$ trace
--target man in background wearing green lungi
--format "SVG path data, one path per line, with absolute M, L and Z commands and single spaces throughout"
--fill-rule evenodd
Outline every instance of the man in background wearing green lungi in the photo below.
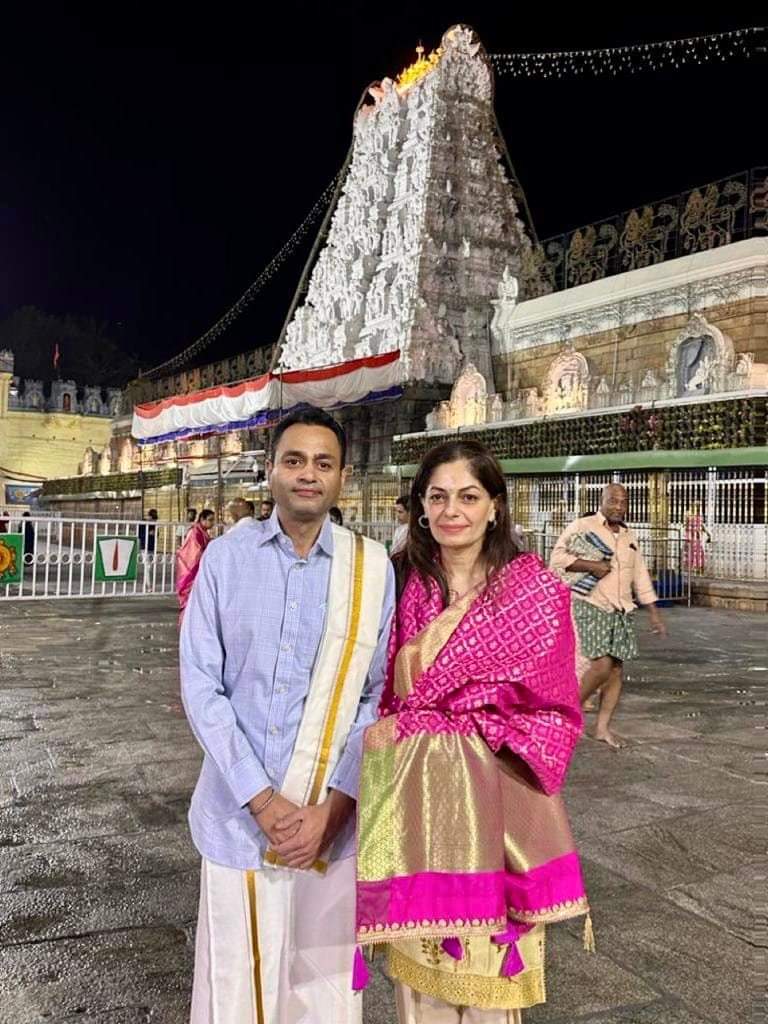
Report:
M 572 608 L 581 657 L 589 660 L 589 667 L 581 677 L 581 700 L 583 705 L 596 691 L 600 690 L 600 705 L 593 737 L 618 750 L 626 744 L 611 730 L 610 725 L 618 704 L 623 683 L 623 663 L 638 654 L 634 622 L 635 599 L 649 610 L 652 632 L 666 636 L 666 627 L 655 604 L 657 597 L 635 534 L 625 524 L 628 508 L 628 493 L 622 485 L 612 483 L 603 489 L 599 513 L 573 521 L 562 533 L 552 553 L 551 568 L 569 582 L 569 574 L 591 574 L 593 581 L 585 583 L 582 575 L 570 579 L 578 579 L 578 589 L 572 589 Z M 590 541 L 613 552 L 600 559 L 585 558 L 580 553 Z

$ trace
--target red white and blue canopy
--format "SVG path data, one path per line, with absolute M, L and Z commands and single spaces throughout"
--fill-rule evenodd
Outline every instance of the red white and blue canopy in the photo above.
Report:
M 291 371 L 280 374 L 270 373 L 232 385 L 223 385 L 136 406 L 133 411 L 132 434 L 139 444 L 153 444 L 210 433 L 216 433 L 267 425 L 275 422 L 301 406 L 316 406 L 330 411 L 347 406 L 397 398 L 402 392 L 402 368 L 399 351 L 317 369 Z

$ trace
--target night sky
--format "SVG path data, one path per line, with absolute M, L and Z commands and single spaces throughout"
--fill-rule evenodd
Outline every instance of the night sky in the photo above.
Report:
M 550 4 L 527 23 L 512 15 L 515 4 L 407 5 L 340 4 L 282 4 L 283 24 L 207 10 L 208 21 L 188 7 L 159 23 L 156 11 L 110 10 L 101 22 L 73 16 L 4 24 L 0 68 L 0 319 L 24 304 L 50 312 L 90 315 L 111 322 L 122 344 L 150 366 L 186 347 L 227 309 L 296 227 L 340 166 L 351 141 L 351 117 L 364 86 L 409 64 L 420 39 L 430 50 L 456 20 L 473 24 L 489 52 L 598 47 L 720 31 L 754 24 L 747 18 L 711 16 L 589 18 L 560 16 Z M 765 131 L 765 58 L 704 68 L 590 81 L 497 79 L 497 113 L 541 238 L 768 161 Z M 238 325 L 199 362 L 276 338 L 312 238 L 264 291 Z

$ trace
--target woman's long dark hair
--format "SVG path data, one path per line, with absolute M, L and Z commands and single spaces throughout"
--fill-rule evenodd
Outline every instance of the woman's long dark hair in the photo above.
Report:
M 418 520 L 425 512 L 422 500 L 434 472 L 441 465 L 466 459 L 472 475 L 494 499 L 496 510 L 496 527 L 487 531 L 482 549 L 485 558 L 489 583 L 492 576 L 520 554 L 520 549 L 513 536 L 504 475 L 498 460 L 481 443 L 471 440 L 447 441 L 431 449 L 424 457 L 414 478 L 410 494 L 409 527 L 407 546 L 393 558 L 396 571 L 399 597 L 412 570 L 417 571 L 427 585 L 432 578 L 438 583 L 445 605 L 450 601 L 447 578 L 439 559 L 439 546 L 428 529 L 421 526 Z

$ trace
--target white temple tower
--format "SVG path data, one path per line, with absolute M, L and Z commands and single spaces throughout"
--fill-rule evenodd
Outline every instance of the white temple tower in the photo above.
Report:
M 521 194 L 505 166 L 494 115 L 492 73 L 481 45 L 471 28 L 456 26 L 444 35 L 440 49 L 427 58 L 422 57 L 395 81 L 387 79 L 369 88 L 370 102 L 360 108 L 355 120 L 352 158 L 331 222 L 325 244 L 313 268 L 306 293 L 285 332 L 279 365 L 288 370 L 318 367 L 399 349 L 406 392 L 399 405 L 420 394 L 424 399 L 413 413 L 420 420 L 438 397 L 444 397 L 463 368 L 470 363 L 485 377 L 489 396 L 496 393 L 491 360 L 490 323 L 503 274 L 523 300 L 549 291 L 538 272 L 532 242 L 519 215 L 515 194 Z M 399 421 L 391 432 L 413 428 Z M 365 461 L 380 461 L 373 450 Z

